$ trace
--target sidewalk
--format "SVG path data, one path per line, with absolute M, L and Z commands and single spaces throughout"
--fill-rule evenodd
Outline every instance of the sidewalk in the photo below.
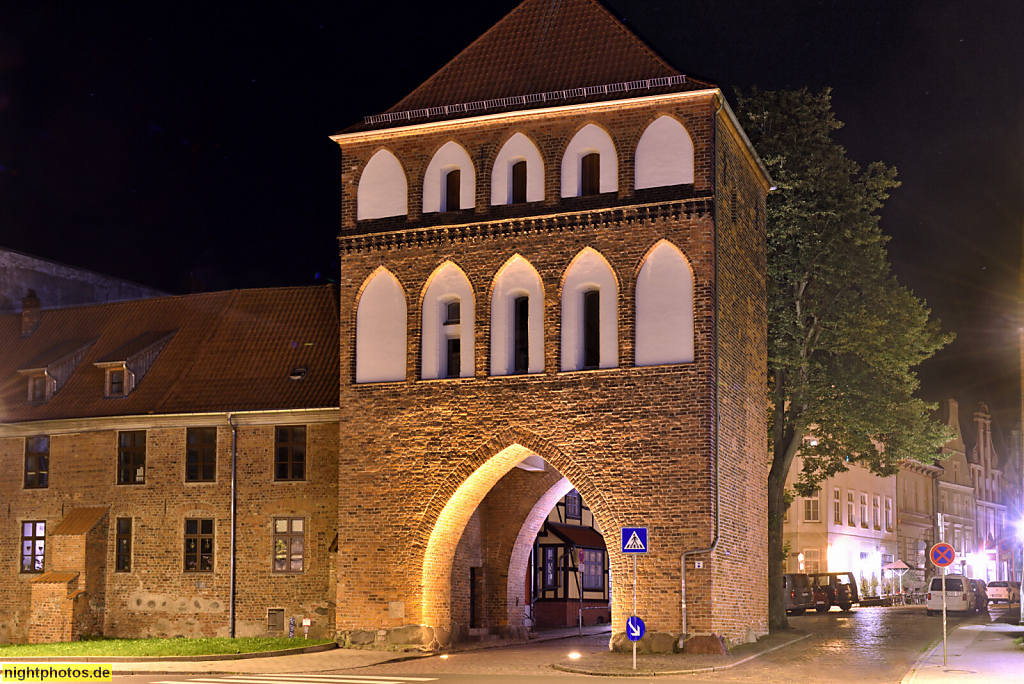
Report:
M 1021 682 L 1024 678 L 1024 650 L 1019 649 L 1013 644 L 1013 640 L 1024 635 L 1024 627 L 1016 624 L 1018 617 L 1014 616 L 1003 622 L 988 622 L 985 617 L 976 618 L 961 625 L 947 634 L 947 665 L 943 667 L 943 645 L 941 640 L 919 658 L 910 671 L 902 680 L 902 684 L 921 684 L 937 682 L 955 682 L 974 681 L 990 683 L 1001 682 Z

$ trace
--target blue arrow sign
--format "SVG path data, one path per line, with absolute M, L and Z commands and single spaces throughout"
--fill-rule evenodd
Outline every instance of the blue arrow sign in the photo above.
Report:
M 625 527 L 621 529 L 621 549 L 622 553 L 646 553 L 648 550 L 648 529 L 645 527 Z
M 627 619 L 626 630 L 628 639 L 633 642 L 638 641 L 644 636 L 645 630 L 645 625 L 642 619 L 636 616 L 632 616 Z

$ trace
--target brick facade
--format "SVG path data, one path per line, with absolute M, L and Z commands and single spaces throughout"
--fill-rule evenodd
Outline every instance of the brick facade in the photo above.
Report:
M 0 438 L 0 490 L 10 493 L 11 514 L 0 535 L 0 551 L 8 566 L 0 587 L 0 603 L 7 607 L 0 616 L 0 641 L 27 641 L 30 629 L 44 628 L 33 615 L 37 593 L 53 606 L 44 610 L 50 616 L 70 609 L 66 597 L 73 588 L 83 592 L 73 603 L 82 616 L 74 635 L 103 633 L 109 636 L 225 636 L 229 633 L 231 432 L 221 416 L 217 432 L 216 482 L 186 482 L 184 471 L 186 426 L 162 426 L 157 418 L 146 431 L 146 483 L 116 485 L 117 430 L 51 433 L 50 487 L 43 489 L 21 489 L 25 443 L 24 437 Z M 312 618 L 311 636 L 333 635 L 334 605 L 333 563 L 328 550 L 334 539 L 337 516 L 337 424 L 333 410 L 306 417 L 307 424 L 306 478 L 298 481 L 274 481 L 274 429 L 273 416 L 245 416 L 238 430 L 236 635 L 267 636 L 267 608 L 284 608 L 286 617 Z M 44 520 L 51 531 L 77 506 L 101 506 L 109 510 L 89 534 L 47 536 L 46 570 L 78 572 L 74 587 L 31 583 L 39 574 L 20 572 L 20 520 Z M 304 569 L 300 573 L 272 572 L 274 517 L 299 517 L 305 520 Z M 185 518 L 215 520 L 213 572 L 185 572 L 183 556 Z M 130 572 L 116 571 L 116 519 L 129 518 L 132 522 Z M 192 427 L 210 425 L 211 417 L 195 418 Z M 300 415 L 280 416 L 290 426 Z
M 580 492 L 604 530 L 645 523 L 651 530 L 651 551 L 640 563 L 638 609 L 652 632 L 682 632 L 680 556 L 712 544 L 714 503 L 712 466 L 717 442 L 721 509 L 720 539 L 715 553 L 701 557 L 703 569 L 687 568 L 687 631 L 742 639 L 748 628 L 763 632 L 767 625 L 764 371 L 765 360 L 764 178 L 715 90 L 337 135 L 342 150 L 341 321 L 341 476 L 353 494 L 339 500 L 338 629 L 344 631 L 391 629 L 413 623 L 458 633 L 456 606 L 466 600 L 464 583 L 450 574 L 461 535 L 488 491 L 526 455 L 538 454 Z M 634 282 L 646 255 L 660 240 L 668 240 L 684 254 L 694 270 L 695 359 L 693 363 L 634 367 Z M 587 246 L 600 252 L 618 281 L 618 368 L 583 371 L 560 371 L 560 284 L 570 262 Z M 544 284 L 544 370 L 540 374 L 489 376 L 490 293 L 496 272 L 515 253 L 530 261 Z M 476 310 L 473 378 L 420 380 L 421 299 L 433 271 L 448 259 L 462 269 L 471 283 Z M 356 384 L 354 348 L 358 296 L 368 277 L 381 265 L 395 275 L 406 293 L 407 367 L 405 382 Z M 694 184 L 634 192 L 633 150 L 647 125 L 663 114 L 683 122 L 694 142 Z M 618 192 L 589 197 L 560 199 L 560 160 L 572 136 L 589 122 L 609 132 L 618 154 Z M 491 166 L 498 149 L 517 131 L 534 141 L 544 161 L 545 201 L 523 205 L 489 207 Z M 474 209 L 422 215 L 423 174 L 434 152 L 451 139 L 470 152 L 477 182 Z M 356 194 L 363 164 L 382 147 L 398 157 L 409 181 L 408 216 L 356 222 Z M 627 559 L 612 552 L 612 621 L 622 626 L 627 615 Z M 521 519 L 536 500 L 524 499 L 508 514 Z

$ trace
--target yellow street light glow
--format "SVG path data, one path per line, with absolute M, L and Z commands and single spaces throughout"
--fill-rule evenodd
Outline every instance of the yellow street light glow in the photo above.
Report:
M 572 652 L 568 654 L 568 656 L 571 660 L 576 660 L 580 658 L 581 654 L 577 652 Z
M 447 654 L 443 654 L 439 656 L 441 657 L 439 658 L 444 659 L 448 659 L 449 657 L 449 655 Z

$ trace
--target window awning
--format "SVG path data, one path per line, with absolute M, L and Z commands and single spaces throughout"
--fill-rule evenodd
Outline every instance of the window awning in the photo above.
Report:
M 607 548 L 603 536 L 595 530 L 593 528 L 552 522 L 547 522 L 546 526 L 549 531 L 557 536 L 571 546 L 593 549 L 598 549 L 603 550 Z

